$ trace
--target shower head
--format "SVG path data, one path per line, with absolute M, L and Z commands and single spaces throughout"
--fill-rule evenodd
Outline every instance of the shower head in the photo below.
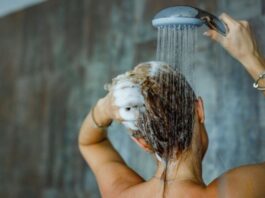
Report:
M 152 22 L 153 26 L 156 27 L 166 26 L 173 25 L 185 25 L 198 26 L 198 27 L 204 24 L 208 26 L 211 29 L 213 29 L 225 36 L 227 34 L 228 30 L 224 22 L 219 19 L 215 16 L 205 11 L 189 6 L 178 6 L 174 7 L 171 7 L 161 10 L 154 18 Z

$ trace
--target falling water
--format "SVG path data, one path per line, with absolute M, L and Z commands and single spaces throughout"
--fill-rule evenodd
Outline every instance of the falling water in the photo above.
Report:
M 174 69 L 180 71 L 186 78 L 190 84 L 194 87 L 193 73 L 194 69 L 194 62 L 195 48 L 197 37 L 197 31 L 198 27 L 193 25 L 170 25 L 168 26 L 162 26 L 158 27 L 157 45 L 157 49 L 156 58 L 158 61 L 162 61 L 167 63 L 171 65 Z

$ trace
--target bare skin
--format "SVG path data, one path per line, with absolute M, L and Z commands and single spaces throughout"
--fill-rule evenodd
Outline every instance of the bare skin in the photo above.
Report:
M 219 17 L 227 24 L 229 31 L 228 36 L 224 37 L 213 30 L 210 30 L 204 33 L 204 35 L 209 37 L 213 40 L 221 44 L 234 58 L 238 60 L 252 77 L 255 81 L 261 73 L 265 71 L 265 59 L 261 54 L 258 48 L 255 40 L 253 37 L 249 23 L 246 21 L 237 21 L 232 18 L 226 14 L 223 14 Z M 260 86 L 265 87 L 265 80 L 260 81 Z M 265 92 L 262 93 L 265 94 Z
M 170 161 L 167 173 L 167 179 L 165 193 L 165 197 L 200 197 L 211 198 L 215 197 L 240 198 L 262 198 L 265 194 L 264 181 L 265 183 L 265 163 L 238 167 L 227 172 L 217 178 L 207 186 L 204 184 L 202 177 L 202 161 L 208 145 L 208 140 L 207 133 L 204 126 L 204 111 L 202 98 L 198 98 L 195 103 L 196 111 L 196 118 L 191 147 L 190 151 L 183 154 L 183 158 L 175 161 Z M 107 136 L 107 131 L 99 128 L 95 128 L 90 112 L 84 121 L 79 133 L 79 145 L 80 151 L 94 173 L 98 183 L 102 197 L 145 197 L 162 197 L 164 184 L 159 178 L 162 173 L 164 164 L 157 160 L 157 170 L 153 178 L 147 181 L 142 178 L 135 172 L 129 168 L 119 154 L 113 147 Z M 231 55 L 241 62 L 244 67 L 255 80 L 260 73 L 265 71 L 265 62 L 258 50 L 255 41 L 252 36 L 248 23 L 245 21 L 236 21 L 224 13 L 221 18 L 227 25 L 229 29 L 229 33 L 227 37 L 223 37 L 213 30 L 209 30 L 206 35 L 220 43 Z M 106 125 L 114 120 L 121 120 L 118 112 L 118 108 L 113 104 L 113 97 L 110 92 L 108 95 L 98 101 L 94 109 L 94 117 L 97 123 L 101 125 Z M 141 138 L 132 138 L 138 145 L 146 151 L 152 153 L 151 147 Z

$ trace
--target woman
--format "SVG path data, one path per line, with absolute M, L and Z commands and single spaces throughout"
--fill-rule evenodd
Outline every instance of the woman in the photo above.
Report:
M 263 197 L 265 193 L 264 185 L 265 177 L 265 163 L 240 167 L 229 171 L 216 179 L 207 186 L 203 183 L 202 174 L 202 160 L 207 149 L 208 143 L 207 134 L 204 125 L 204 112 L 202 98 L 196 98 L 191 88 L 181 74 L 177 72 L 173 72 L 169 66 L 163 63 L 156 63 L 152 62 L 138 65 L 133 71 L 117 77 L 109 88 L 110 92 L 104 98 L 100 99 L 85 120 L 81 128 L 79 138 L 79 146 L 82 154 L 94 173 L 103 197 L 225 197 Z M 224 13 L 221 18 L 227 25 L 229 29 L 229 34 L 225 37 L 212 30 L 207 31 L 205 35 L 218 42 L 233 56 L 242 63 L 242 64 L 255 80 L 265 71 L 265 63 L 257 48 L 247 21 L 236 21 Z M 154 177 L 147 182 L 128 167 L 120 156 L 115 150 L 108 139 L 106 128 L 114 119 L 123 123 L 129 129 L 132 139 L 143 149 L 156 155 L 158 167 Z M 169 81 L 175 85 L 173 90 L 166 85 Z M 259 86 L 264 86 L 265 82 L 259 81 Z M 186 97 L 182 99 L 181 94 L 185 91 Z M 123 96 L 130 100 L 122 100 Z M 179 113 L 172 114 L 175 110 Z

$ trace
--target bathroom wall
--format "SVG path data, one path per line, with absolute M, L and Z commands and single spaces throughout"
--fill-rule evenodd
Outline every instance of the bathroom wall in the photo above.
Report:
M 0 143 L 0 197 L 14 197 L 29 198 L 34 197 L 54 198 L 99 197 L 99 191 L 93 174 L 80 156 L 77 144 L 77 137 L 80 125 L 93 104 L 106 93 L 103 89 L 104 84 L 111 81 L 112 77 L 131 68 L 138 63 L 154 59 L 156 43 L 156 31 L 151 25 L 151 19 L 158 10 L 171 5 L 186 4 L 197 6 L 217 14 L 224 11 L 239 19 L 249 19 L 261 48 L 265 50 L 264 36 L 265 32 L 265 2 L 260 0 L 233 0 L 178 1 L 146 0 L 80 0 L 76 1 L 66 0 L 53 0 L 0 19 Z M 205 182 L 208 183 L 225 171 L 239 165 L 264 161 L 265 157 L 265 99 L 261 94 L 252 88 L 253 81 L 239 63 L 232 58 L 220 47 L 202 36 L 203 29 L 198 37 L 196 68 L 198 94 L 204 98 L 206 113 L 206 125 L 210 140 L 209 149 L 203 164 Z M 147 179 L 151 177 L 155 168 L 152 157 L 141 151 L 128 137 L 124 128 L 115 123 L 110 129 L 109 135 L 114 145 L 129 165 Z

